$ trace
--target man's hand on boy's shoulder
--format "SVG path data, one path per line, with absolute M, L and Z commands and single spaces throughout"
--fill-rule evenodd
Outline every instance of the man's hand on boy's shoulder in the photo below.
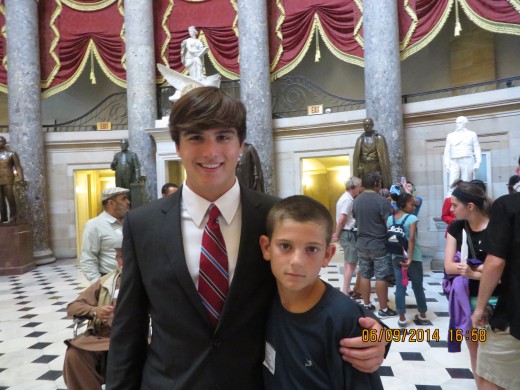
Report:
M 356 369 L 362 372 L 370 373 L 374 372 L 380 367 L 384 360 L 387 345 L 384 339 L 380 342 L 363 341 L 362 336 L 352 338 L 345 338 L 340 340 L 340 351 L 343 359 L 351 364 Z M 383 330 L 383 325 L 375 319 L 371 317 L 361 317 L 358 322 L 362 328 L 372 330 L 379 332 Z

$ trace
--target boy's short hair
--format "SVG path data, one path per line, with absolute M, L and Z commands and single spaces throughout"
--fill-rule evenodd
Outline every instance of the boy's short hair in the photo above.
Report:
M 290 220 L 303 223 L 308 222 L 313 222 L 324 226 L 326 234 L 325 240 L 327 245 L 330 244 L 333 231 L 333 222 L 330 213 L 327 208 L 317 201 L 307 196 L 301 195 L 293 195 L 282 200 L 272 207 L 267 217 L 266 224 L 267 236 L 271 238 L 276 224 L 286 220 Z
M 381 181 L 381 177 L 380 173 L 376 171 L 372 171 L 372 172 L 367 173 L 363 176 L 362 181 L 362 186 L 366 189 L 374 189 Z
M 173 105 L 169 121 L 169 129 L 172 140 L 178 145 L 180 140 L 181 133 L 189 131 L 198 131 L 218 128 L 223 129 L 235 128 L 241 145 L 246 137 L 246 109 L 242 102 L 216 87 L 199 87 L 190 91 L 177 100 Z

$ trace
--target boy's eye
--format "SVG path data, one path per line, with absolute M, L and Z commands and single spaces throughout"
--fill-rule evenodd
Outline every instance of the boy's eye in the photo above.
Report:
M 312 246 L 307 248 L 307 251 L 314 254 L 319 252 L 320 248 L 318 247 Z
M 286 243 L 282 243 L 281 242 L 280 247 L 282 250 L 286 250 L 290 248 L 290 244 Z

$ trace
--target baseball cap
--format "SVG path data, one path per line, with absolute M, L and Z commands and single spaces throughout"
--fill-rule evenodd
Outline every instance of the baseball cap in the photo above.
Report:
M 105 188 L 102 192 L 101 196 L 101 200 L 104 201 L 120 194 L 128 193 L 130 191 L 129 190 L 124 188 L 118 187 L 114 187 L 110 188 Z

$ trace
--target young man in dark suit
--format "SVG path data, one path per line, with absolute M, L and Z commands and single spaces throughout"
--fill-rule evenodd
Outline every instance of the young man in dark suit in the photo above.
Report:
M 188 92 L 174 104 L 170 118 L 170 132 L 186 171 L 185 184 L 174 194 L 131 211 L 125 219 L 123 245 L 125 264 L 112 332 L 107 373 L 107 389 L 197 389 L 208 388 L 231 389 L 263 389 L 262 366 L 264 355 L 264 337 L 268 308 L 276 286 L 268 264 L 263 260 L 258 240 L 265 231 L 265 217 L 278 198 L 240 187 L 235 175 L 236 166 L 246 135 L 246 113 L 242 103 L 214 87 L 201 87 Z M 226 290 L 222 295 L 223 307 L 218 313 L 211 312 L 198 289 L 207 282 L 202 260 L 204 241 L 210 224 L 208 214 L 211 205 L 217 206 L 220 211 L 217 224 L 223 238 L 227 260 L 223 272 L 228 280 Z M 378 369 L 384 357 L 384 343 L 362 343 L 361 338 L 341 340 L 343 357 L 364 372 Z M 365 318 L 359 323 L 366 328 L 382 328 L 373 318 Z M 147 340 L 149 316 L 152 322 L 152 335 L 150 345 Z

